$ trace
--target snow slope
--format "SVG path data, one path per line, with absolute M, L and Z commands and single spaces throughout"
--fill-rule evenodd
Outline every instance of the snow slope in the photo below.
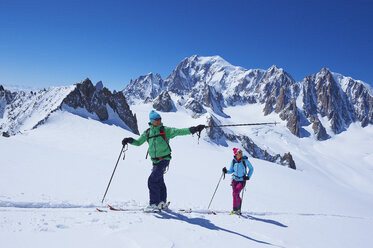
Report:
M 370 234 L 373 227 L 373 150 L 373 126 L 361 128 L 352 124 L 348 131 L 323 142 L 318 142 L 311 138 L 300 139 L 293 136 L 283 123 L 272 128 L 266 126 L 234 129 L 237 133 L 245 133 L 257 143 L 279 152 L 291 152 L 299 170 L 294 170 L 258 159 L 250 159 L 255 169 L 252 180 L 248 182 L 244 197 L 242 217 L 228 215 L 232 202 L 229 176 L 221 182 L 211 207 L 217 211 L 217 215 L 204 214 L 221 174 L 221 168 L 229 165 L 232 158 L 232 148 L 239 145 L 230 143 L 228 148 L 215 145 L 204 139 L 205 132 L 198 144 L 196 136 L 177 137 L 171 141 L 173 158 L 165 178 L 172 209 L 191 208 L 196 212 L 189 214 L 172 213 L 154 214 L 115 212 L 101 213 L 95 212 L 95 207 L 103 207 L 107 203 L 120 207 L 137 208 L 145 205 L 148 200 L 147 179 L 151 169 L 151 162 L 145 159 L 146 145 L 139 147 L 130 146 L 125 159 L 120 161 L 104 204 L 100 202 L 120 152 L 122 138 L 135 135 L 123 129 L 80 117 L 64 111 L 56 111 L 50 116 L 45 124 L 34 130 L 8 138 L 0 138 L 1 161 L 0 166 L 0 238 L 2 247 L 205 247 L 225 247 L 230 246 L 255 247 L 369 247 L 373 240 Z M 221 119 L 225 125 L 229 121 L 244 122 L 273 120 L 274 116 L 257 115 L 255 106 L 244 106 L 226 109 L 231 119 Z M 193 120 L 187 112 L 179 111 L 175 113 L 161 113 L 165 125 L 181 128 L 204 123 L 205 115 Z M 150 105 L 136 105 L 131 108 L 137 117 L 140 132 L 146 130 Z

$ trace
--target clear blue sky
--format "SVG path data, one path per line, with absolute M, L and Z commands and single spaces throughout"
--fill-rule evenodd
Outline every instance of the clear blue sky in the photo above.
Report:
M 307 75 L 320 71 L 322 67 L 327 67 L 334 71 L 366 82 L 373 85 L 373 30 L 373 1 L 366 0 L 342 1 L 274 0 L 220 1 L 191 0 L 181 1 L 144 1 L 140 0 L 124 1 L 107 0 L 103 1 L 54 0 L 38 1 L 0 0 L 0 85 L 18 85 L 33 88 L 74 84 L 88 77 L 95 83 L 100 80 L 111 90 L 122 90 L 131 79 L 150 73 L 160 73 L 163 78 L 167 77 L 183 58 L 197 54 L 203 56 L 219 55 L 231 63 L 248 69 L 255 68 L 267 69 L 274 64 L 283 68 L 299 81 Z

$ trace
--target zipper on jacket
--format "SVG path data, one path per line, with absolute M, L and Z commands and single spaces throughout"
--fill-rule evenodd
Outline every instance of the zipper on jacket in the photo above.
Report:
M 157 157 L 156 154 L 156 139 L 158 138 L 154 138 L 153 142 L 154 140 L 154 153 L 155 151 L 154 157 L 156 158 Z

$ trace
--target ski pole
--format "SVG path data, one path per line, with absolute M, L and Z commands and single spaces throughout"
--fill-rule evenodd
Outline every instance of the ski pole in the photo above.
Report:
M 125 147 L 127 146 L 123 146 L 122 148 L 119 156 L 114 169 L 110 179 L 104 195 L 101 202 L 102 204 L 104 200 L 107 193 L 113 177 L 115 172 L 120 159 L 123 152 L 124 153 L 127 149 L 128 151 L 128 144 L 126 150 Z M 123 158 L 124 160 L 125 156 L 125 154 Z
M 276 121 L 275 122 L 261 123 L 252 123 L 240 124 L 236 124 L 220 125 L 216 125 L 206 126 L 206 128 L 221 127 L 239 126 L 245 126 L 260 125 L 264 125 L 275 124 L 273 125 L 279 124 Z
M 241 201 L 240 210 L 242 209 L 243 199 L 246 185 L 246 181 L 245 180 L 245 184 L 242 191 Z
M 223 172 L 222 174 L 217 185 L 214 193 L 210 202 L 208 206 L 208 210 L 209 209 L 213 199 L 217 190 L 221 180 L 224 174 Z

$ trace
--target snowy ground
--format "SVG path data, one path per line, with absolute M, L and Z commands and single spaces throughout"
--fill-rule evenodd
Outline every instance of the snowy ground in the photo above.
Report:
M 248 135 L 258 144 L 276 153 L 291 152 L 299 170 L 295 171 L 282 166 L 255 159 L 250 159 L 255 169 L 253 177 L 248 183 L 244 198 L 242 217 L 228 215 L 232 203 L 229 177 L 222 181 L 217 192 L 211 208 L 217 211 L 217 215 L 204 214 L 221 174 L 221 167 L 229 166 L 232 156 L 232 148 L 240 145 L 230 143 L 228 148 L 206 142 L 202 137 L 198 145 L 196 136 L 177 137 L 171 141 L 173 158 L 165 178 L 173 212 L 158 214 L 147 214 L 136 212 L 114 212 L 100 213 L 95 211 L 95 207 L 104 207 L 107 202 L 117 207 L 139 208 L 148 202 L 147 178 L 151 169 L 151 162 L 145 159 L 147 146 L 138 147 L 130 146 L 125 159 L 120 162 L 104 204 L 101 200 L 120 151 L 122 138 L 135 135 L 123 129 L 76 116 L 66 112 L 55 112 L 44 125 L 25 134 L 0 139 L 1 162 L 0 167 L 0 238 L 2 247 L 202 247 L 225 247 L 229 246 L 258 247 L 369 247 L 373 240 L 371 233 L 373 229 L 373 127 L 361 128 L 357 125 L 352 125 L 349 130 L 324 142 L 317 142 L 310 138 L 299 139 L 291 135 L 282 123 L 275 127 L 256 127 L 234 130 Z M 233 118 L 222 120 L 224 122 L 273 121 L 275 116 L 262 117 L 259 107 L 232 107 L 225 112 Z M 181 128 L 203 123 L 206 118 L 192 119 L 184 111 L 173 113 L 162 113 L 164 125 Z M 150 106 L 132 106 L 138 118 L 140 132 L 146 129 L 147 117 Z M 188 214 L 176 212 L 180 208 L 192 208 L 196 212 Z

